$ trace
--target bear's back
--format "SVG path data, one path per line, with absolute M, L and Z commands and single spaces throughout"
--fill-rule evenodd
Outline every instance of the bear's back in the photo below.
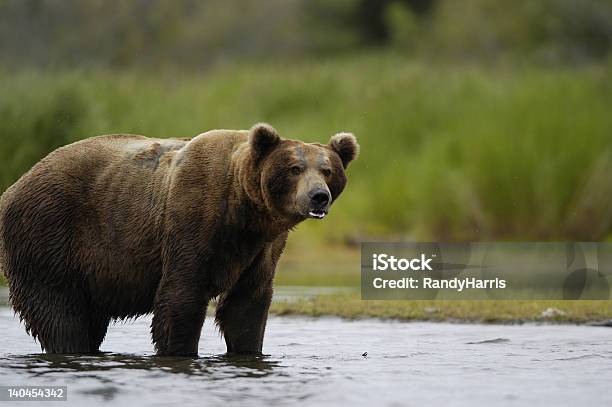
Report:
M 52 152 L 35 165 L 4 193 L 0 199 L 0 263 L 6 266 L 7 242 L 19 243 L 19 249 L 30 257 L 42 252 L 44 247 L 62 248 L 63 252 L 59 257 L 71 256 L 71 262 L 92 269 L 109 261 L 114 265 L 110 269 L 120 271 L 130 269 L 144 273 L 145 265 L 158 262 L 149 254 L 158 252 L 159 230 L 166 193 L 165 179 L 173 156 L 188 143 L 188 139 L 152 139 L 135 135 L 107 135 L 82 140 L 60 148 Z

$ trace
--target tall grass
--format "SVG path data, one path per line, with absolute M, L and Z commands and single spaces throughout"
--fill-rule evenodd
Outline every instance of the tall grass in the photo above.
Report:
M 0 160 L 0 190 L 6 188 L 49 150 L 73 140 L 106 133 L 138 133 L 153 137 L 191 136 L 212 128 L 247 128 L 257 121 L 270 121 L 285 137 L 324 142 L 338 130 L 354 131 L 362 147 L 362 156 L 349 167 L 349 186 L 324 222 L 307 222 L 299 227 L 296 245 L 315 236 L 333 240 L 387 237 L 457 240 L 476 239 L 605 239 L 612 225 L 612 95 L 611 66 L 552 71 L 539 68 L 506 69 L 429 67 L 388 53 L 288 64 L 270 62 L 237 67 L 227 66 L 199 75 L 79 72 L 0 74 Z

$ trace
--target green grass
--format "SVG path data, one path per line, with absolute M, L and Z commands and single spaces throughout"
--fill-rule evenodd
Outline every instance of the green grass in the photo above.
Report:
M 525 321 L 538 321 L 577 323 L 582 323 L 612 319 L 612 301 L 588 301 L 514 300 L 510 301 L 494 300 L 471 301 L 465 300 L 361 300 L 358 293 L 360 285 L 360 254 L 358 250 L 338 247 L 319 247 L 303 244 L 294 248 L 281 259 L 275 281 L 276 286 L 299 286 L 320 287 L 341 286 L 355 289 L 354 293 L 345 294 L 325 295 L 288 301 L 272 302 L 271 313 L 278 315 L 337 316 L 349 319 L 371 317 L 396 319 L 400 320 L 451 321 L 497 323 L 513 323 Z M 548 318 L 542 318 L 542 311 L 552 307 L 563 312 Z
M 299 227 L 292 240 L 340 243 L 349 240 L 410 237 L 419 239 L 472 240 L 500 239 L 597 240 L 608 237 L 612 223 L 612 184 L 608 175 L 612 169 L 612 74 L 612 64 L 573 69 L 444 67 L 419 63 L 387 52 L 327 60 L 224 66 L 200 75 L 150 74 L 106 72 L 76 72 L 0 74 L 3 96 L 0 100 L 0 190 L 8 186 L 50 150 L 74 140 L 103 133 L 126 132 L 158 137 L 190 136 L 212 128 L 247 128 L 257 121 L 271 121 L 285 137 L 324 142 L 337 130 L 355 131 L 362 146 L 362 155 L 349 169 L 349 186 L 324 222 L 307 222 Z
M 360 251 L 355 248 L 349 248 L 342 246 L 330 246 L 310 243 L 304 239 L 297 239 L 293 241 L 290 236 L 288 248 L 280 260 L 274 281 L 275 285 L 283 286 L 338 287 L 359 287 L 360 281 Z
M 362 240 L 413 238 L 423 240 L 600 240 L 609 236 L 612 223 L 612 114 L 612 64 L 572 69 L 455 66 L 451 68 L 416 62 L 388 52 L 326 60 L 222 66 L 203 74 L 90 72 L 0 73 L 0 191 L 4 190 L 50 150 L 78 139 L 105 133 L 139 133 L 154 137 L 191 136 L 212 128 L 247 128 L 258 121 L 270 121 L 285 137 L 324 142 L 338 130 L 354 131 L 362 147 L 362 155 L 349 169 L 349 185 L 324 222 L 307 221 L 292 234 L 275 282 L 279 285 L 357 286 L 359 281 L 359 252 L 339 247 Z M 280 314 L 335 315 L 352 318 L 365 316 L 405 319 L 496 321 L 538 320 L 542 311 L 550 306 L 567 312 L 556 319 L 576 322 L 612 318 L 611 302 L 473 301 L 365 301 L 349 295 L 273 304 L 272 312 Z
M 335 316 L 352 319 L 369 317 L 395 319 L 406 321 L 416 320 L 429 321 L 445 321 L 495 323 L 538 322 L 542 321 L 551 322 L 583 323 L 608 320 L 612 319 L 612 301 L 481 301 L 446 301 L 442 300 L 430 301 L 391 301 L 361 300 L 357 294 L 328 295 L 294 301 L 274 302 L 271 307 L 271 313 L 276 315 Z M 541 315 L 548 307 L 562 311 L 557 315 L 546 318 Z

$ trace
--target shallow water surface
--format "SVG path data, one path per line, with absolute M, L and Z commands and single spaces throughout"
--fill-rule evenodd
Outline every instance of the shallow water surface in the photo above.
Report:
M 503 406 L 507 405 L 612 406 L 612 329 L 603 327 L 522 325 L 471 325 L 440 323 L 408 323 L 373 320 L 347 321 L 335 318 L 319 318 L 271 317 L 268 324 L 263 357 L 231 357 L 224 355 L 225 345 L 209 319 L 206 323 L 200 343 L 199 359 L 159 358 L 154 356 L 149 334 L 150 317 L 144 317 L 131 323 L 112 325 L 101 349 L 107 353 L 99 356 L 53 355 L 40 354 L 39 346 L 29 338 L 9 307 L 0 307 L 0 385 L 67 385 L 69 405 L 168 405 L 171 401 L 187 405 L 317 405 L 412 405 Z

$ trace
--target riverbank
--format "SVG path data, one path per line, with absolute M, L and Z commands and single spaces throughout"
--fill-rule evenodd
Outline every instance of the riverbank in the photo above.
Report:
M 316 317 L 323 316 L 336 316 L 349 319 L 372 318 L 394 319 L 404 321 L 415 321 L 495 323 L 550 322 L 583 324 L 608 322 L 612 320 L 612 301 L 528 301 L 522 300 L 504 301 L 498 300 L 476 301 L 415 300 L 385 301 L 361 300 L 358 294 L 342 294 L 338 295 L 324 295 L 290 301 L 273 302 L 270 313 L 277 315 L 300 315 Z
M 276 295 L 269 313 L 280 316 L 308 316 L 312 317 L 335 316 L 347 319 L 378 318 L 405 321 L 457 322 L 474 323 L 506 323 L 545 322 L 583 324 L 612 324 L 612 301 L 534 301 L 519 300 L 507 301 L 495 300 L 479 301 L 457 300 L 413 300 L 391 301 L 361 300 L 358 293 L 337 291 L 333 294 L 320 287 L 298 287 L 295 291 L 281 285 L 276 292 L 295 292 L 289 299 L 286 295 Z M 0 284 L 0 306 L 8 303 L 8 289 Z M 212 305 L 209 309 L 210 316 L 215 313 Z M 316 296 L 317 292 L 326 293 Z
M 286 287 L 308 287 L 316 292 L 319 288 L 319 295 L 306 295 L 287 300 L 283 298 L 272 303 L 271 312 L 277 315 L 336 316 L 349 319 L 372 318 L 394 319 L 405 321 L 445 321 L 493 323 L 550 322 L 582 324 L 612 320 L 612 301 L 574 301 L 514 300 L 510 301 L 496 300 L 471 301 L 467 300 L 405 300 L 389 301 L 361 300 L 359 293 L 360 281 L 359 265 L 360 261 L 360 252 L 355 248 L 337 246 L 332 249 L 314 245 L 310 246 L 302 243 L 301 245 L 290 244 L 286 253 L 281 260 L 275 282 L 278 294 Z M 304 260 L 315 258 L 326 259 L 313 266 L 312 262 Z M 325 292 L 324 287 L 339 289 L 333 293 Z

